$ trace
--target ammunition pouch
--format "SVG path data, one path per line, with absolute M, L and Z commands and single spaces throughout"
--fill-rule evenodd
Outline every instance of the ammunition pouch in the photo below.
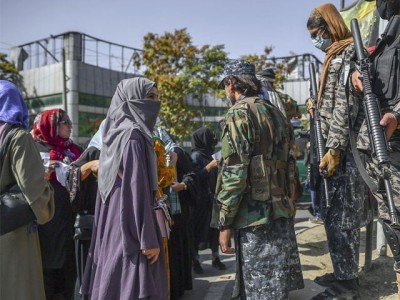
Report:
M 260 201 L 265 201 L 269 200 L 271 196 L 270 177 L 271 171 L 263 158 L 263 154 L 257 155 L 252 157 L 250 163 L 250 183 L 251 189 L 252 199 Z
M 302 197 L 303 193 L 303 189 L 300 181 L 300 177 L 298 167 L 297 167 L 295 158 L 294 157 L 289 159 L 288 167 L 289 173 L 289 178 L 290 198 L 291 200 L 295 201 L 301 197 Z
M 284 161 L 274 160 L 265 160 L 263 154 L 252 156 L 250 163 L 250 184 L 252 196 L 252 199 L 260 201 L 266 201 L 271 200 L 273 196 L 284 196 L 288 195 L 288 188 L 282 188 L 288 186 L 286 171 L 287 173 L 288 163 Z
M 290 133 L 289 125 L 280 111 L 277 108 L 268 110 L 268 117 L 264 118 L 259 118 L 258 105 L 265 105 L 261 102 L 256 104 L 258 98 L 250 97 L 243 100 L 249 105 L 251 118 L 254 128 L 255 133 L 254 142 L 254 148 L 251 155 L 248 173 L 248 188 L 253 201 L 261 201 L 271 208 L 270 213 L 271 219 L 286 218 L 293 217 L 295 212 L 294 203 L 289 197 L 290 189 L 289 185 L 288 162 L 285 160 L 278 160 L 277 157 L 285 157 L 287 148 L 280 146 L 275 151 L 282 150 L 284 155 L 280 155 L 274 152 L 274 145 L 278 141 L 282 141 L 286 138 L 287 146 L 290 145 Z M 282 119 L 286 122 L 279 123 L 274 121 Z

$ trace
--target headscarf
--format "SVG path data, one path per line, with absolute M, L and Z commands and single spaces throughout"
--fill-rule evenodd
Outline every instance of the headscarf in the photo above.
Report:
M 104 132 L 104 128 L 106 120 L 105 118 L 101 123 L 97 131 L 90 141 L 87 147 L 87 148 L 94 147 L 99 150 L 101 150 L 102 146 L 102 137 Z
M 24 128 L 24 129 L 28 129 L 28 110 L 25 102 L 22 97 L 21 93 L 15 85 L 9 81 L 5 80 L 0 80 L 0 121 L 10 124 L 14 125 L 18 125 Z
M 129 140 L 133 130 L 138 130 L 143 134 L 147 141 L 146 156 L 148 163 L 150 175 L 150 187 L 156 192 L 158 183 L 157 174 L 157 159 L 154 150 L 152 140 L 152 133 L 160 107 L 160 102 L 155 100 L 143 99 L 146 94 L 155 86 L 154 82 L 142 77 L 133 78 L 122 80 L 118 85 L 115 93 L 112 99 L 110 107 L 108 111 L 104 128 L 103 140 L 103 144 L 100 156 L 99 175 L 99 190 L 103 201 L 105 203 L 114 184 L 120 165 L 124 149 Z
M 51 110 L 46 110 L 36 116 L 33 126 L 33 136 L 34 140 L 50 146 L 51 150 L 49 151 L 50 155 L 50 160 L 55 160 L 62 161 L 67 164 L 69 164 L 78 158 L 80 154 L 80 150 L 73 142 L 70 138 L 63 138 L 58 135 L 59 125 L 61 121 L 70 121 L 69 117 L 65 111 L 61 109 L 49 109 Z
M 205 127 L 202 127 L 198 129 L 192 134 L 191 142 L 192 146 L 192 152 L 196 151 L 208 157 L 212 156 L 213 152 L 214 152 L 214 148 L 218 141 L 215 136 L 215 135 L 210 129 Z
M 328 25 L 328 29 L 332 35 L 332 44 L 326 48 L 326 55 L 324 61 L 323 67 L 320 80 L 320 85 L 317 102 L 319 107 L 322 100 L 322 96 L 325 86 L 328 74 L 328 72 L 331 60 L 339 53 L 343 51 L 347 46 L 353 43 L 353 39 L 352 35 L 350 31 L 346 25 L 342 17 L 336 8 L 333 4 L 328 3 L 317 7 L 312 11 L 310 18 L 317 18 L 321 15 Z

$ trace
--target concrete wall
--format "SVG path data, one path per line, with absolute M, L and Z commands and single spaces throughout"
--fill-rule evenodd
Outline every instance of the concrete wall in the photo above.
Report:
M 62 67 L 62 63 L 57 63 L 48 65 L 38 68 L 26 70 L 20 72 L 24 79 L 24 84 L 26 88 L 29 97 L 36 96 L 41 96 L 57 94 L 62 93 L 63 84 Z

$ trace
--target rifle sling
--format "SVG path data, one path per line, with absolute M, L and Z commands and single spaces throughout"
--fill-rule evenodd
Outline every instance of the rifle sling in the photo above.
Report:
M 352 152 L 355 163 L 360 174 L 364 181 L 367 185 L 372 193 L 376 193 L 378 189 L 377 185 L 375 184 L 368 173 L 360 156 L 360 154 L 357 148 L 356 142 L 356 138 L 353 129 L 353 125 L 352 125 L 350 109 L 349 100 L 349 84 L 351 84 L 349 81 L 349 77 L 345 80 L 345 84 L 347 80 L 347 82 L 345 90 L 346 94 L 346 98 L 348 109 L 348 116 L 349 136 L 349 140 L 351 147 Z

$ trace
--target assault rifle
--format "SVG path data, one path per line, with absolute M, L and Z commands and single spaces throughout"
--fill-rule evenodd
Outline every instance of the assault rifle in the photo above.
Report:
M 363 107 L 364 105 L 365 116 L 372 149 L 372 154 L 377 161 L 382 175 L 381 179 L 383 180 L 388 204 L 389 208 L 389 212 L 392 224 L 400 226 L 393 198 L 392 189 L 390 178 L 391 177 L 390 164 L 388 153 L 388 144 L 384 128 L 380 127 L 381 114 L 379 100 L 372 90 L 370 79 L 370 72 L 369 67 L 370 63 L 368 58 L 366 58 L 357 19 L 351 19 L 351 29 L 353 36 L 358 61 L 357 61 L 359 70 L 361 74 L 364 90 Z
M 317 101 L 318 93 L 316 79 L 315 71 L 315 67 L 313 63 L 310 63 L 309 68 L 311 88 L 311 97 L 313 104 L 314 121 L 314 125 L 315 139 L 317 144 L 317 148 L 318 166 L 320 162 L 321 162 L 326 151 L 325 150 L 324 138 L 323 138 L 321 126 L 321 121 L 317 106 Z M 328 180 L 325 176 L 325 173 L 322 173 L 324 186 L 325 199 L 326 203 L 326 207 L 330 207 L 331 203 L 331 200 L 329 196 L 329 185 Z

